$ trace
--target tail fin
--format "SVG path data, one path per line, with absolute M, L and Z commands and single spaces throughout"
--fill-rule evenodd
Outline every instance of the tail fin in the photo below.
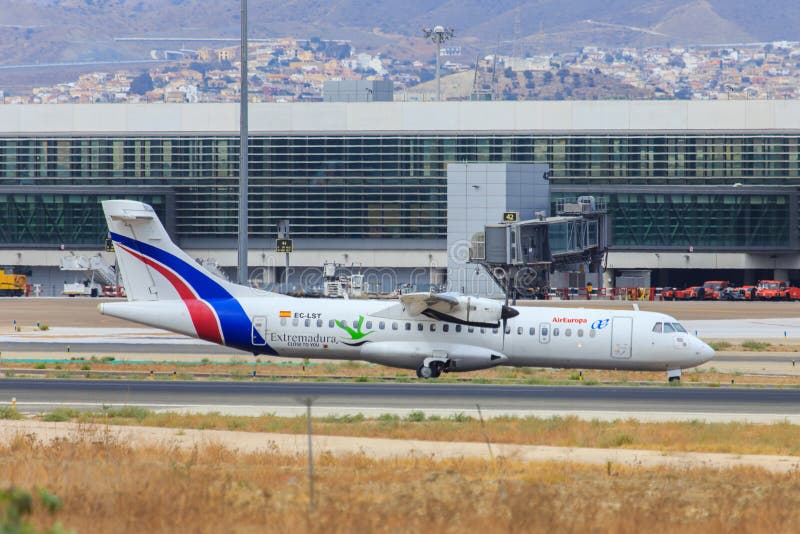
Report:
M 126 200 L 102 201 L 103 208 L 127 295 L 129 301 L 183 300 L 199 298 L 205 300 L 253 296 L 264 293 L 242 286 L 234 284 L 212 275 L 173 243 L 152 207 L 141 202 Z

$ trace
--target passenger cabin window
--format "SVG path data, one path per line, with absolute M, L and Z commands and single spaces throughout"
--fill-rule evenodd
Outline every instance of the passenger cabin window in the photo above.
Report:
M 589 336 L 592 338 L 596 337 L 597 333 L 595 330 L 590 330 Z
M 524 330 L 521 326 L 517 328 L 517 335 L 522 335 Z
M 663 323 L 659 322 L 655 324 L 652 330 L 653 332 L 658 333 L 662 333 L 663 331 L 662 324 Z
M 286 326 L 287 322 L 287 318 L 283 317 L 281 318 L 280 319 L 280 325 L 282 326 Z
M 541 336 L 545 338 L 547 337 L 548 333 L 548 329 L 547 327 L 543 327 L 541 330 Z
M 318 319 L 316 322 L 316 326 L 319 328 L 321 328 L 323 325 L 323 321 L 322 319 Z
M 582 337 L 584 336 L 584 332 L 583 329 L 578 329 L 577 331 L 577 335 L 578 337 Z
M 304 324 L 305 327 L 310 327 L 311 323 L 311 320 L 309 319 L 305 319 Z
M 436 325 L 435 323 L 431 323 L 430 326 L 430 330 L 431 332 L 435 332 L 436 330 Z
M 392 325 L 392 330 L 398 330 L 398 324 L 397 322 L 393 322 Z
M 418 331 L 423 331 L 424 329 L 424 324 L 422 323 L 418 323 L 417 327 Z
M 553 328 L 552 334 L 554 337 L 559 336 L 559 328 Z
M 486 333 L 486 329 L 484 328 L 480 328 L 480 332 L 481 334 L 485 334 Z
M 447 324 L 443 324 L 442 327 L 442 332 L 446 332 L 445 333 L 449 332 L 449 325 Z
M 378 325 L 380 330 L 384 330 L 385 328 L 385 323 L 384 321 L 380 321 Z
M 529 335 L 531 336 L 535 336 L 535 329 L 534 327 L 530 327 L 529 330 Z
M 405 329 L 406 331 L 410 331 L 411 329 L 411 323 L 407 322 L 405 324 Z
M 570 328 L 566 328 L 568 329 L 565 329 L 565 336 L 567 337 L 571 337 L 572 333 L 572 330 Z
M 367 330 L 372 329 L 372 321 L 367 321 L 366 324 L 366 328 L 369 329 Z
M 335 321 L 333 320 L 329 320 L 328 325 L 329 328 L 333 328 L 335 324 Z
M 455 327 L 455 331 L 456 333 L 460 333 L 462 330 L 462 325 L 456 325 Z
M 292 326 L 298 326 L 299 322 L 299 319 L 295 318 L 293 319 L 292 320 Z
M 497 334 L 498 333 L 498 329 L 497 328 L 493 328 L 492 331 L 493 334 Z
M 474 327 L 468 327 L 468 333 L 474 333 Z

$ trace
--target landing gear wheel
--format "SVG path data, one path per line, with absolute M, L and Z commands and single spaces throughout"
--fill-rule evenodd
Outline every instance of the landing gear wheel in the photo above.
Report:
M 439 378 L 443 370 L 444 365 L 440 362 L 431 362 L 430 367 L 430 368 L 432 372 L 432 377 L 435 378 Z
M 669 383 L 670 382 L 680 382 L 680 376 L 672 376 L 668 378 Z
M 434 373 L 432 368 L 424 365 L 420 365 L 417 370 L 417 374 L 418 378 L 427 379 L 434 377 Z

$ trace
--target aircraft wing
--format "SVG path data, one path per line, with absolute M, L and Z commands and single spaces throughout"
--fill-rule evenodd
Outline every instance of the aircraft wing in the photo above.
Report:
M 425 310 L 429 309 L 443 313 L 448 313 L 458 306 L 460 302 L 459 298 L 455 295 L 446 293 L 411 293 L 400 296 L 400 301 L 410 315 L 419 315 Z

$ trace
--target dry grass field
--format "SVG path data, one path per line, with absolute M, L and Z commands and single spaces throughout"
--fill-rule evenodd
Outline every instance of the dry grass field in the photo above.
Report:
M 445 418 L 427 417 L 421 412 L 413 412 L 404 418 L 388 414 L 375 418 L 366 418 L 360 415 L 333 416 L 314 419 L 314 434 L 321 435 L 455 442 L 484 442 L 487 438 L 493 443 L 540 445 L 571 447 L 640 449 L 670 452 L 690 452 L 783 455 L 800 456 L 800 427 L 789 423 L 761 424 L 738 422 L 727 423 L 675 422 L 646 423 L 631 419 L 615 421 L 582 420 L 576 417 L 504 417 L 488 419 L 484 422 L 462 414 Z M 61 409 L 38 416 L 44 421 L 75 421 L 83 424 L 147 426 L 178 429 L 221 430 L 291 434 L 304 434 L 307 430 L 305 417 L 253 416 L 232 416 L 213 413 L 207 414 L 156 413 L 142 408 L 128 407 L 111 409 L 103 413 L 92 413 Z M 18 416 L 9 408 L 0 409 L 0 418 Z
M 0 446 L 0 489 L 15 487 L 36 492 L 40 487 L 64 500 L 60 508 L 53 516 L 36 500 L 30 520 L 34 527 L 46 529 L 56 523 L 79 532 L 573 532 L 791 532 L 800 524 L 800 478 L 795 474 L 772 474 L 756 469 L 711 470 L 707 469 L 627 468 L 614 465 L 590 466 L 566 463 L 531 463 L 499 458 L 496 462 L 468 459 L 402 458 L 375 460 L 364 455 L 320 456 L 315 463 L 315 508 L 310 514 L 306 456 L 273 453 L 241 454 L 212 443 L 189 451 L 165 445 L 133 448 L 96 429 L 88 428 L 71 438 L 46 445 L 22 434 Z

